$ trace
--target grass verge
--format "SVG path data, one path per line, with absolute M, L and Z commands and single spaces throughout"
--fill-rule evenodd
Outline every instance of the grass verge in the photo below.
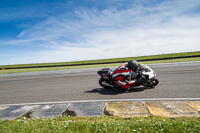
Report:
M 152 59 L 169 58 L 176 57 L 191 56 L 200 55 L 200 51 L 195 51 L 197 52 L 190 52 L 180 53 L 166 54 L 158 55 L 146 56 L 134 57 L 118 58 L 109 59 L 93 60 L 81 61 L 67 62 L 51 63 L 43 63 L 31 64 L 27 64 L 11 65 L 1 65 L 0 68 L 6 68 L 4 69 L 8 68 L 25 67 L 44 66 L 58 65 L 63 65 L 80 64 L 84 64 L 82 65 L 89 63 L 95 63 L 110 62 L 114 62 L 125 61 L 123 62 L 130 60 L 141 60 Z
M 172 132 L 181 133 L 185 132 L 192 133 L 199 133 L 200 129 L 200 117 L 190 118 L 176 118 L 172 119 L 168 118 L 151 116 L 149 117 L 138 117 L 127 119 L 111 116 L 94 117 L 86 118 L 74 117 L 58 116 L 54 118 L 36 119 L 30 119 L 22 118 L 14 120 L 0 120 L 0 132 L 3 133 L 36 133 L 34 132 L 41 133 L 49 133 L 56 132 L 60 133 L 65 132 L 70 133 L 74 132 L 79 133 L 116 133 L 130 133 L 134 132 L 143 133 L 165 133 Z
M 123 63 L 116 63 L 114 64 L 105 64 L 93 65 L 89 65 L 73 66 L 60 67 L 56 67 L 40 68 L 32 68 L 20 69 L 16 69 L 0 70 L 0 74 L 17 73 L 29 72 L 44 71 L 61 70 L 71 69 L 75 69 L 90 68 L 101 67 L 105 67 L 118 66 L 122 64 Z M 200 61 L 200 57 L 194 57 L 196 58 L 191 58 L 175 59 L 166 60 L 150 61 L 140 62 L 138 63 L 145 64 L 149 64 L 166 63 L 181 62 L 196 61 Z

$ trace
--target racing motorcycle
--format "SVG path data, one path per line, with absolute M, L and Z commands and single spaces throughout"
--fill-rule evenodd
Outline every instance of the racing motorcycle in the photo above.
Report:
M 149 66 L 145 65 L 141 65 L 139 70 L 136 72 L 132 72 L 131 75 L 131 79 L 133 80 L 139 78 L 144 78 L 146 82 L 140 83 L 136 83 L 130 86 L 132 87 L 136 86 L 153 87 L 157 85 L 158 85 L 159 81 L 156 77 L 156 74 Z M 97 72 L 101 77 L 99 80 L 99 85 L 106 89 L 121 88 L 118 85 L 113 82 L 112 75 L 113 71 L 109 68 L 105 68 Z

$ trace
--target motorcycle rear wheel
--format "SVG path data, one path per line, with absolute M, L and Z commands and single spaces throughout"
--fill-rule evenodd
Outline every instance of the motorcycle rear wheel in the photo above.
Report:
M 112 87 L 110 87 L 102 85 L 102 82 L 106 82 L 107 81 L 102 78 L 100 78 L 99 81 L 99 85 L 104 88 L 107 89 L 112 89 Z

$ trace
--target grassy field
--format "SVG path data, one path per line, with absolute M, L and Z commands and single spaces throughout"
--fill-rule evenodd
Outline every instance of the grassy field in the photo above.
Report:
M 190 52 L 182 53 L 166 54 L 159 55 L 145 56 L 135 57 L 119 58 L 107 59 L 95 60 L 81 61 L 67 62 L 51 63 L 46 63 L 32 64 L 28 64 L 12 65 L 1 65 L 0 68 L 6 68 L 4 69 L 8 68 L 23 67 L 42 66 L 57 65 L 62 65 L 79 64 L 84 64 L 82 65 L 89 63 L 95 63 L 110 62 L 127 61 L 132 60 L 136 60 L 153 59 L 165 58 L 178 57 L 187 56 L 200 55 L 200 51 L 196 51 L 198 52 Z
M 93 65 L 89 65 L 73 66 L 59 67 L 55 67 L 39 68 L 32 68 L 16 69 L 0 70 L 0 74 L 17 73 L 28 72 L 45 71 L 59 70 L 74 69 L 90 68 L 99 67 L 105 67 L 118 66 L 122 64 L 123 63 L 116 63 L 114 64 L 105 64 Z M 181 62 L 196 61 L 200 61 L 200 57 L 194 57 L 196 58 L 191 58 L 175 59 L 166 60 L 150 61 L 140 62 L 138 63 L 145 64 L 149 64 L 166 63 Z
M 131 133 L 135 132 L 140 133 L 199 133 L 200 129 L 200 117 L 190 118 L 176 118 L 172 119 L 168 118 L 151 116 L 146 118 L 142 117 L 137 117 L 129 119 L 119 118 L 120 117 L 105 116 L 99 117 L 81 118 L 75 117 L 59 116 L 54 118 L 38 119 L 32 119 L 22 118 L 14 120 L 0 120 L 0 132 L 3 133 L 65 133 L 63 132 L 72 133 L 127 133 Z
M 196 52 L 179 53 L 171 54 L 156 55 L 148 56 L 135 57 L 119 58 L 112 59 L 98 60 L 80 61 L 73 62 L 69 62 L 51 63 L 31 64 L 12 65 L 10 65 L 0 66 L 0 74 L 17 73 L 27 72 L 44 71 L 58 70 L 75 69 L 87 68 L 102 67 L 106 67 L 117 66 L 121 64 L 121 63 L 106 64 L 90 65 L 84 65 L 84 64 L 89 63 L 93 63 L 112 62 L 124 61 L 125 62 L 131 60 L 137 60 L 154 59 L 165 58 L 178 57 L 187 56 L 200 55 L 200 51 L 198 51 Z M 200 61 L 200 57 L 195 57 L 193 58 L 172 59 L 164 60 L 150 61 L 140 62 L 138 63 L 145 64 L 151 64 L 162 63 L 181 62 L 196 61 Z M 72 64 L 83 64 L 79 66 L 74 66 L 56 67 L 51 67 L 33 68 L 13 69 L 8 69 L 6 68 L 27 67 L 41 66 L 58 65 L 69 65 Z M 2 70 L 3 67 L 6 70 Z

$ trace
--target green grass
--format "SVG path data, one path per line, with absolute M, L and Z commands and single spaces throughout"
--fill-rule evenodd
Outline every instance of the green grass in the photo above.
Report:
M 29 72 L 44 71 L 60 70 L 73 69 L 77 69 L 88 68 L 101 67 L 105 67 L 118 66 L 122 64 L 123 63 L 116 63 L 114 64 L 107 64 L 93 65 L 89 65 L 73 66 L 60 67 L 56 67 L 40 68 L 32 68 L 20 69 L 16 69 L 0 70 L 0 74 L 17 73 Z M 190 58 L 176 59 L 166 60 L 152 61 L 140 62 L 138 63 L 145 64 L 149 64 L 166 63 L 181 62 L 196 61 L 200 61 L 200 57 L 196 57 L 194 58 Z
M 13 120 L 0 120 L 0 132 L 3 133 L 65 133 L 63 132 L 72 133 L 127 133 L 131 133 L 135 132 L 140 133 L 177 133 L 199 133 L 200 129 L 200 117 L 190 118 L 176 118 L 172 119 L 168 118 L 151 116 L 146 118 L 142 117 L 138 117 L 127 119 L 116 117 L 109 116 L 95 117 L 84 118 L 76 117 L 59 116 L 54 118 L 36 119 L 22 119 L 24 118 Z
M 79 64 L 93 63 L 110 62 L 125 61 L 134 60 L 138 60 L 151 59 L 155 59 L 171 57 L 178 57 L 185 56 L 200 55 L 200 51 L 196 51 L 198 52 L 188 52 L 182 53 L 166 54 L 159 55 L 145 56 L 135 57 L 119 58 L 107 59 L 97 60 L 93 60 L 81 61 L 67 62 L 51 63 L 46 63 L 32 64 L 28 64 L 12 65 L 1 65 L 0 68 L 9 68 L 20 67 L 24 67 L 41 66 L 58 65 L 62 65 Z

